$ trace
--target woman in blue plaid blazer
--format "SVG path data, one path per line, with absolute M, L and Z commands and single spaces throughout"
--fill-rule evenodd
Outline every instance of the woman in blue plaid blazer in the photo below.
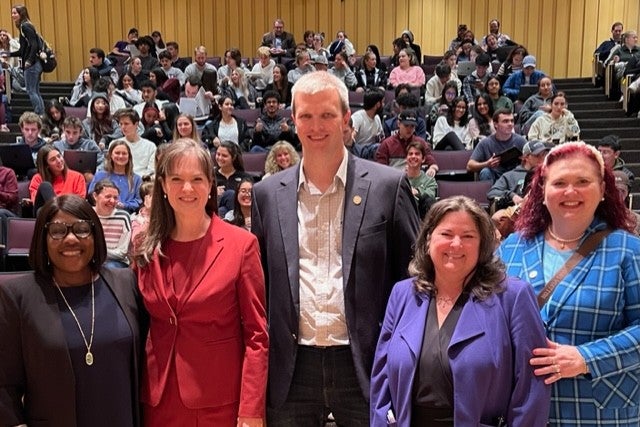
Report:
M 545 377 L 545 382 L 553 384 L 550 426 L 639 426 L 640 420 L 640 239 L 632 234 L 634 221 L 618 193 L 611 170 L 605 167 L 601 156 L 595 148 L 582 142 L 570 142 L 552 149 L 532 180 L 531 189 L 516 223 L 516 231 L 503 242 L 498 252 L 507 265 L 507 272 L 530 282 L 537 294 L 586 238 L 598 230 L 608 228 L 613 231 L 607 236 L 561 280 L 541 310 L 548 337 L 548 347 L 534 350 L 531 362 L 536 368 L 535 373 Z

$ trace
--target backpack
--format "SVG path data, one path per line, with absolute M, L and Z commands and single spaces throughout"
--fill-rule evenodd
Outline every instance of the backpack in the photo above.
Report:
M 38 49 L 37 56 L 41 63 L 43 72 L 48 73 L 54 71 L 57 66 L 57 61 L 55 55 L 55 53 L 48 42 L 36 31 L 36 35 L 38 38 Z M 22 25 L 19 29 L 24 38 L 24 35 L 22 32 Z

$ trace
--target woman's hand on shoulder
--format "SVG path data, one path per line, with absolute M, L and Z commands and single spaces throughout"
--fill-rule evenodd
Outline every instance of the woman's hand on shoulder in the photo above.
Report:
M 263 418 L 238 417 L 238 420 L 237 427 L 263 427 L 264 425 Z
M 572 378 L 582 374 L 588 374 L 588 368 L 585 360 L 576 347 L 571 345 L 563 345 L 547 340 L 548 347 L 544 348 L 537 348 L 533 350 L 534 357 L 530 359 L 530 364 L 535 367 L 534 373 L 538 376 L 546 376 L 545 380 L 545 384 L 551 384 L 563 378 Z

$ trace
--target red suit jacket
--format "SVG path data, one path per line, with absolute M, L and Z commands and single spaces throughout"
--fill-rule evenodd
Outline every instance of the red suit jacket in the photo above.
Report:
M 152 406 L 158 405 L 167 381 L 170 364 L 174 363 L 182 401 L 189 408 L 214 407 L 239 402 L 239 416 L 264 417 L 268 354 L 268 337 L 266 329 L 265 296 L 264 280 L 256 237 L 243 229 L 226 223 L 214 216 L 202 245 L 202 250 L 192 264 L 190 291 L 181 295 L 174 312 L 168 303 L 166 288 L 173 286 L 171 276 L 167 274 L 169 263 L 167 258 L 156 254 L 147 266 L 138 270 L 139 286 L 146 307 L 150 315 L 150 328 L 146 345 L 146 357 L 142 393 L 142 401 Z

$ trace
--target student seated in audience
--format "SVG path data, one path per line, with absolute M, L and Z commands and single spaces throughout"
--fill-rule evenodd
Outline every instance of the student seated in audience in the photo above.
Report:
M 485 85 L 485 92 L 489 97 L 493 106 L 492 110 L 495 111 L 499 109 L 507 109 L 514 113 L 514 106 L 512 101 L 508 97 L 504 96 L 502 92 L 500 80 L 495 76 L 490 76 Z
M 571 112 L 567 109 L 568 105 L 564 92 L 559 92 L 551 97 L 551 112 L 543 114 L 534 121 L 527 134 L 528 140 L 540 140 L 556 144 L 579 139 L 580 129 L 577 121 Z
M 435 150 L 469 150 L 473 148 L 472 139 L 469 129 L 469 116 L 468 105 L 464 97 L 460 96 L 452 101 L 452 108 L 448 109 L 447 114 L 438 118 L 433 130 L 433 146 Z
M 504 85 L 508 77 L 514 72 L 522 70 L 523 62 L 524 58 L 528 55 L 528 50 L 523 46 L 519 45 L 512 49 L 507 58 L 501 65 L 498 70 L 496 74 L 500 81 L 501 85 Z
M 139 57 L 133 57 L 125 69 L 125 73 L 127 73 L 134 79 L 136 88 L 139 88 L 142 82 L 148 79 L 148 73 L 143 71 L 142 67 L 142 63 Z
M 263 96 L 263 112 L 256 122 L 254 129 L 253 140 L 251 152 L 266 152 L 272 145 L 281 140 L 285 140 L 296 146 L 296 139 L 294 125 L 291 119 L 283 117 L 279 110 L 280 98 L 277 92 L 273 91 L 267 91 Z
M 270 91 L 274 91 L 279 94 L 280 103 L 279 108 L 282 109 L 290 107 L 291 103 L 291 92 L 292 84 L 288 80 L 286 67 L 282 64 L 276 64 L 273 70 L 273 82 L 267 85 L 263 93 L 263 95 Z M 264 105 L 264 96 L 261 103 Z
M 342 51 L 337 53 L 334 58 L 334 66 L 329 69 L 329 72 L 343 81 L 349 90 L 355 90 L 357 83 L 355 75 L 351 69 L 348 63 L 349 59 L 346 52 Z
M 401 33 L 401 37 L 405 42 L 407 47 L 413 50 L 416 58 L 417 65 L 420 65 L 422 60 L 422 53 L 420 45 L 414 43 L 415 39 L 414 34 L 410 30 L 406 29 Z
M 520 164 L 513 169 L 504 173 L 496 181 L 488 192 L 487 197 L 491 204 L 494 210 L 504 209 L 510 206 L 519 205 L 523 202 L 527 189 L 525 185 L 528 181 L 527 176 L 531 174 L 543 161 L 549 151 L 555 145 L 539 141 L 529 141 L 523 146 Z
M 329 71 L 327 58 L 323 56 L 317 56 L 311 60 L 311 62 L 316 71 Z
M 406 44 L 402 38 L 395 38 L 392 43 L 392 48 L 393 54 L 390 62 L 390 66 L 387 72 L 390 72 L 391 70 L 399 65 L 399 55 L 400 51 L 406 47 Z
M 155 104 L 159 111 L 167 101 L 165 100 L 161 100 L 157 98 L 158 92 L 157 85 L 152 81 L 147 79 L 140 84 L 140 88 L 142 95 L 142 102 L 137 104 L 132 108 L 135 110 L 139 117 L 142 117 L 143 110 L 147 104 Z
M 405 172 L 411 186 L 412 193 L 418 205 L 420 218 L 424 218 L 431 205 L 436 201 L 437 187 L 436 179 L 432 176 L 426 174 L 422 169 L 422 165 L 427 154 L 425 145 L 418 141 L 412 141 L 407 145 L 406 164 Z
M 383 124 L 385 135 L 387 137 L 398 132 L 399 128 L 398 123 L 398 115 L 407 109 L 411 109 L 417 113 L 417 125 L 414 131 L 417 136 L 427 141 L 430 137 L 427 132 L 426 123 L 423 118 L 424 114 L 418 112 L 418 104 L 419 102 L 417 97 L 414 93 L 408 92 L 399 95 L 395 100 L 396 106 L 397 114 L 385 120 Z
M 191 115 L 183 113 L 179 113 L 176 117 L 175 122 L 173 129 L 173 141 L 174 141 L 180 138 L 187 138 L 192 139 L 199 143 L 203 143 L 203 147 L 207 145 L 202 142 L 204 141 L 198 134 L 197 127 L 196 123 L 194 119 Z
M 288 141 L 278 141 L 270 149 L 265 161 L 265 172 L 263 179 L 290 167 L 297 165 L 300 161 L 300 157 L 293 146 Z
M 132 28 L 128 30 L 127 40 L 122 40 L 115 43 L 110 55 L 114 55 L 115 57 L 130 58 L 129 45 L 134 44 L 138 37 L 138 28 Z
M 92 67 L 83 68 L 82 77 L 82 81 L 78 86 L 78 84 L 73 87 L 70 99 L 68 100 L 68 104 L 74 107 L 87 107 L 92 94 L 94 85 L 100 77 L 98 70 Z
M 97 169 L 102 169 L 103 165 L 104 156 L 101 149 L 98 146 L 96 142 L 89 138 L 83 137 L 83 131 L 84 131 L 82 123 L 77 117 L 70 116 L 66 118 L 63 124 L 63 137 L 59 140 L 53 143 L 53 144 L 64 157 L 64 151 L 71 150 L 93 152 L 97 153 L 96 161 Z M 94 172 L 87 170 L 85 171 L 80 171 L 84 176 L 87 183 L 90 183 L 93 178 Z
M 17 177 L 14 170 L 8 167 L 3 166 L 2 159 L 0 159 L 0 226 L 2 230 L 2 236 L 6 236 L 6 219 L 10 217 L 14 217 L 18 216 L 19 210 L 19 201 Z
M 216 100 L 216 96 L 213 92 L 204 90 L 201 80 L 194 76 L 191 76 L 186 80 L 184 88 L 184 97 L 193 99 L 197 96 L 202 88 L 204 97 L 203 102 L 210 110 L 209 117 L 215 117 L 218 111 L 217 109 L 213 108 L 216 105 L 212 102 Z M 198 121 L 201 122 L 200 117 Z
M 140 117 L 135 110 L 129 108 L 119 111 L 115 117 L 123 134 L 123 139 L 130 148 L 133 165 L 133 172 L 143 177 L 154 173 L 155 169 L 155 160 L 156 146 L 151 141 L 141 138 L 138 132 L 138 126 Z
M 41 119 L 42 121 L 42 128 L 40 134 L 46 141 L 51 143 L 57 141 L 60 137 L 62 133 L 62 125 L 66 116 L 66 112 L 61 102 L 55 98 L 45 102 L 45 110 Z
M 456 51 L 457 63 L 469 62 L 473 62 L 472 55 L 472 50 L 474 46 L 473 42 L 471 40 L 465 39 L 460 45 Z
M 356 52 L 353 43 L 349 40 L 347 34 L 341 30 L 336 33 L 336 38 L 330 45 L 328 49 L 330 54 L 329 60 L 334 60 L 337 53 L 344 51 L 349 59 L 348 63 Z
M 287 77 L 288 81 L 293 85 L 302 75 L 315 71 L 314 67 L 311 63 L 310 55 L 308 51 L 304 50 L 297 53 L 295 63 L 296 67 L 288 72 Z
M 196 76 L 201 82 L 203 73 L 206 70 L 217 72 L 216 67 L 210 63 L 206 62 L 207 56 L 207 49 L 203 46 L 199 46 L 194 49 L 194 62 L 188 65 L 184 71 L 186 81 L 192 76 Z
M 355 73 L 357 83 L 356 86 L 356 92 L 364 92 L 366 88 L 378 88 L 385 90 L 387 86 L 387 76 L 385 70 L 381 67 L 379 63 L 375 52 L 371 51 L 368 51 L 362 56 L 360 68 Z
M 621 146 L 619 137 L 615 135 L 606 135 L 597 142 L 596 146 L 603 158 L 605 165 L 609 167 L 614 171 L 621 171 L 625 173 L 629 179 L 630 183 L 634 181 L 635 177 L 633 172 L 625 166 L 624 160 L 620 157 L 621 151 Z
M 437 102 L 433 104 L 428 114 L 429 126 L 431 128 L 433 127 L 440 116 L 445 116 L 449 110 L 453 108 L 452 104 L 453 100 L 460 96 L 460 91 L 457 82 L 453 81 L 448 81 L 443 87 L 439 98 Z
M 237 185 L 235 192 L 234 205 L 233 209 L 227 212 L 224 216 L 224 220 L 230 223 L 243 228 L 251 232 L 251 213 L 252 197 L 253 179 L 250 177 L 243 177 Z
M 464 78 L 462 85 L 462 93 L 470 107 L 473 106 L 475 97 L 479 95 L 485 91 L 485 85 L 491 75 L 489 71 L 490 63 L 490 56 L 484 53 L 475 58 L 475 70 L 469 75 Z
M 159 54 L 159 61 L 162 69 L 165 73 L 168 78 L 173 78 L 177 79 L 181 87 L 185 84 L 186 78 L 183 71 L 172 63 L 172 59 L 171 54 L 167 49 Z
M 141 102 L 142 102 L 142 94 L 139 88 L 139 84 L 136 76 L 129 71 L 126 71 L 120 78 L 117 87 L 116 93 L 121 96 L 128 106 L 133 106 Z
M 139 190 L 142 183 L 141 177 L 133 172 L 133 165 L 131 153 L 129 146 L 122 140 L 116 140 L 111 143 L 105 159 L 104 169 L 97 172 L 89 186 L 88 193 L 93 193 L 96 184 L 102 180 L 107 179 L 115 184 L 119 190 L 119 199 L 115 206 L 119 209 L 123 209 L 131 213 L 136 212 L 140 206 L 142 201 L 139 194 Z
M 129 265 L 129 248 L 131 244 L 131 220 L 129 214 L 125 211 L 117 208 L 119 197 L 119 189 L 114 183 L 107 179 L 103 179 L 96 184 L 93 190 L 92 196 L 95 201 L 95 205 L 94 209 L 100 220 L 104 233 L 107 252 L 107 259 L 104 266 L 114 268 L 127 268 Z
M 475 98 L 475 106 L 471 114 L 471 118 L 468 125 L 468 132 L 473 142 L 477 142 L 482 138 L 490 135 L 496 131 L 493 122 L 493 116 L 495 111 L 491 97 L 486 93 L 484 93 Z M 499 84 L 495 78 L 493 78 Z
M 524 103 L 520 109 L 518 116 L 518 122 L 520 125 L 520 133 L 526 135 L 529 129 L 535 120 L 542 115 L 551 111 L 551 99 L 554 94 L 554 86 L 551 78 L 546 76 L 538 81 L 538 92 L 530 96 Z
M 294 57 L 296 43 L 293 34 L 284 31 L 284 22 L 280 17 L 274 20 L 272 31 L 264 34 L 262 38 L 261 45 L 270 48 L 271 56 L 279 58 L 284 57 Z
M 468 28 L 466 24 L 459 24 L 457 28 L 457 36 L 453 39 L 451 41 L 449 46 L 447 50 L 453 51 L 457 51 L 464 39 L 464 37 L 468 30 Z
M 86 190 L 87 184 L 82 174 L 68 168 L 60 151 L 52 145 L 45 145 L 38 153 L 36 161 L 37 172 L 32 178 L 29 185 L 29 189 L 30 199 L 33 205 L 35 214 L 48 200 L 63 194 L 75 194 L 83 198 L 86 198 Z
M 172 141 L 172 131 L 160 110 L 158 108 L 154 103 L 147 103 L 143 109 L 140 122 L 143 128 L 141 136 L 142 138 L 147 139 L 152 142 L 157 146 Z
M 115 85 L 118 81 L 118 73 L 109 59 L 105 58 L 105 52 L 101 49 L 97 47 L 89 49 L 89 66 L 82 69 L 74 83 L 74 87 L 82 85 L 85 81 L 85 70 L 92 67 L 96 69 L 100 77 L 107 77 L 111 79 Z
M 271 57 L 269 48 L 262 46 L 256 52 L 259 60 L 253 66 L 252 70 L 248 73 L 246 73 L 249 80 L 254 87 L 260 92 L 264 91 L 267 86 L 273 82 L 273 73 L 276 63 Z
M 622 43 L 611 50 L 609 55 L 605 60 L 605 66 L 613 62 L 616 74 L 616 78 L 619 79 L 623 77 L 625 68 L 627 63 L 632 57 L 639 58 L 640 56 L 640 48 L 637 43 L 638 41 L 638 37 L 636 31 L 631 30 L 622 34 Z
M 354 143 L 352 149 L 353 153 L 362 158 L 373 160 L 379 144 L 384 138 L 384 132 L 381 120 L 379 114 L 382 110 L 385 94 L 383 90 L 379 89 L 367 89 L 364 94 L 364 102 L 363 109 L 357 111 L 351 115 L 354 132 Z
M 243 69 L 237 66 L 230 74 L 228 81 L 224 80 L 219 89 L 220 94 L 233 99 L 234 107 L 238 109 L 248 109 L 255 108 L 258 97 L 258 94 L 256 90 L 249 82 Z
M 46 145 L 44 139 L 39 136 L 42 129 L 42 121 L 39 115 L 30 111 L 26 111 L 19 117 L 19 125 L 22 139 L 22 143 L 28 145 L 31 150 L 34 162 L 36 162 L 37 155 L 40 149 Z
M 423 69 L 419 66 L 417 64 L 415 53 L 410 48 L 403 48 L 398 55 L 398 66 L 391 70 L 388 81 L 391 87 L 395 87 L 399 84 L 404 83 L 411 85 L 413 87 L 422 87 L 425 83 L 425 75 Z
M 96 142 L 101 150 L 105 149 L 113 139 L 121 137 L 122 133 L 117 122 L 112 116 L 110 106 L 106 93 L 95 93 L 92 98 L 91 105 L 89 109 L 91 113 L 89 117 L 85 118 L 82 123 L 85 136 Z
M 609 56 L 609 55 L 614 48 L 620 45 L 622 39 L 623 27 L 623 22 L 616 22 L 612 24 L 611 31 L 611 37 L 603 42 L 595 49 L 594 54 L 597 54 L 599 61 L 604 62 Z
M 498 57 L 499 48 L 497 39 L 494 34 L 489 34 L 484 37 L 483 41 L 486 40 L 486 45 L 483 46 L 484 52 L 490 56 L 492 64 L 500 65 L 500 61 Z
M 508 46 L 511 42 L 510 37 L 506 34 L 500 32 L 501 23 L 496 19 L 492 19 L 489 23 L 489 34 L 482 39 L 481 44 L 483 47 L 488 45 L 487 40 L 488 36 L 493 36 L 496 40 L 498 47 Z
M 632 215 L 635 221 L 634 228 L 634 235 L 640 235 L 640 214 L 632 210 L 628 207 L 629 205 L 628 197 L 630 190 L 630 182 L 629 178 L 625 172 L 618 170 L 614 170 L 613 173 L 615 180 L 615 184 L 616 188 L 619 192 L 620 196 L 624 203 L 627 207 Z
M 221 114 L 213 120 L 206 124 L 202 132 L 202 140 L 211 148 L 215 148 L 219 147 L 221 141 L 230 141 L 241 146 L 243 149 L 247 149 L 250 142 L 247 125 L 245 120 L 239 117 L 233 116 L 234 106 L 234 99 L 230 96 L 223 94 L 218 99 L 218 104 Z
M 222 141 L 217 149 L 215 153 L 215 182 L 217 187 L 218 203 L 218 214 L 222 219 L 226 213 L 233 209 L 235 194 L 235 190 L 242 179 L 249 176 L 245 172 L 240 147 L 235 143 L 228 141 Z
M 433 105 L 440 100 L 444 86 L 447 82 L 452 81 L 456 83 L 458 87 L 458 93 L 462 88 L 462 84 L 456 77 L 452 76 L 451 68 L 447 63 L 443 62 L 436 66 L 435 71 L 435 75 L 430 78 L 427 82 L 424 98 L 425 107 L 426 111 L 430 111 Z
M 478 173 L 479 180 L 488 180 L 494 182 L 505 172 L 516 167 L 519 161 L 501 161 L 500 154 L 513 147 L 517 148 L 521 153 L 526 141 L 522 136 L 513 133 L 514 125 L 514 120 L 513 113 L 502 108 L 494 113 L 493 119 L 496 132 L 489 136 L 482 139 L 474 149 L 470 159 L 467 164 L 467 171 L 474 173 Z
M 418 117 L 415 110 L 408 109 L 401 112 L 398 116 L 398 124 L 399 128 L 397 132 L 382 141 L 376 153 L 375 160 L 379 163 L 387 165 L 395 168 L 404 171 L 406 163 L 406 156 L 408 144 L 416 140 L 425 147 L 426 155 L 422 164 L 428 167 L 426 174 L 434 177 L 438 169 L 435 159 L 431 153 L 430 145 L 422 138 L 416 135 L 415 132 L 418 122 Z
M 132 233 L 131 238 L 133 253 L 136 252 L 142 239 L 143 239 L 148 226 L 151 211 L 151 207 L 154 184 L 151 180 L 141 183 L 139 190 L 138 197 L 142 202 L 139 210 L 131 215 L 131 221 Z
M 142 66 L 142 71 L 146 76 L 153 69 L 159 67 L 159 63 L 157 57 L 155 53 L 155 44 L 153 40 L 150 36 L 144 36 L 137 39 L 135 44 L 139 51 L 138 59 L 140 59 Z
M 103 93 L 107 95 L 107 99 L 110 107 L 110 111 L 116 111 L 123 108 L 130 106 L 121 94 L 117 92 L 116 86 L 109 77 L 101 77 L 94 86 L 93 90 L 94 94 L 99 93 Z M 91 117 L 91 104 L 92 100 L 89 101 L 89 106 L 87 109 L 87 117 Z
M 237 48 L 231 48 L 227 50 L 226 49 L 224 57 L 225 64 L 218 68 L 217 73 L 217 81 L 219 86 L 230 83 L 231 73 L 238 68 L 242 69 L 244 72 L 248 71 L 244 65 L 241 60 L 241 51 Z
M 330 52 L 323 45 L 325 38 L 325 33 L 315 33 L 313 37 L 313 42 L 312 49 L 309 50 L 312 59 L 314 62 L 317 57 L 324 56 L 327 60 L 330 56 Z
M 152 70 L 149 74 L 149 80 L 155 84 L 157 89 L 156 98 L 161 101 L 174 102 L 178 102 L 180 97 L 180 84 L 178 79 L 168 77 L 162 68 L 158 67 Z
M 179 45 L 176 41 L 167 42 L 167 46 L 166 50 L 171 56 L 171 62 L 172 66 L 177 68 L 184 72 L 189 64 L 187 60 L 179 56 Z
M 523 85 L 536 85 L 546 74 L 536 69 L 536 57 L 529 55 L 523 59 L 522 70 L 513 72 L 506 81 L 503 86 L 503 93 L 515 102 L 517 100 L 520 92 L 520 87 Z

